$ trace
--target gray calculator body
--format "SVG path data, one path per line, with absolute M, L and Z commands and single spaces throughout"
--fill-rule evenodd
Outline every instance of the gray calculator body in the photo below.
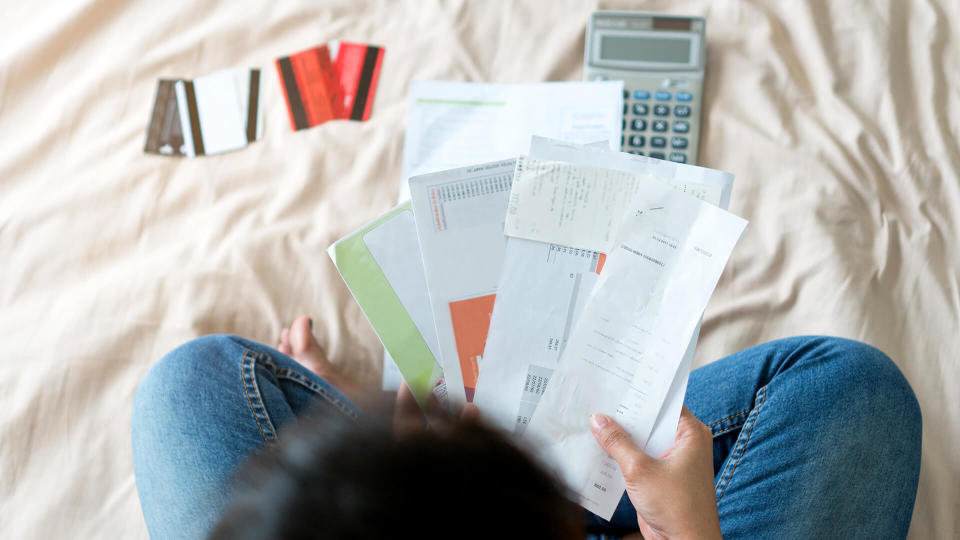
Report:
M 584 59 L 584 80 L 624 80 L 624 113 L 621 147 L 623 151 L 684 163 L 696 164 L 698 153 L 703 84 L 706 60 L 705 21 L 702 17 L 691 17 L 632 12 L 598 11 L 591 14 L 586 35 Z

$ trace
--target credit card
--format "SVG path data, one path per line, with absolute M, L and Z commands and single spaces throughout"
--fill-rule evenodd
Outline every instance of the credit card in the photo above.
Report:
M 285 96 L 292 129 L 296 131 L 309 128 L 339 117 L 336 106 L 339 102 L 339 88 L 332 64 L 328 47 L 323 45 L 288 56 L 277 58 L 275 62 Z
M 276 59 L 276 66 L 286 100 L 291 126 L 294 131 L 310 128 L 334 119 L 365 121 L 369 119 L 382 61 L 385 49 L 381 46 L 335 41 L 327 44 Z
M 385 51 L 383 47 L 358 43 L 340 42 L 336 52 L 335 71 L 340 87 L 341 101 L 338 108 L 338 118 L 360 121 L 368 120 L 372 109 L 372 105 L 383 56 Z
M 182 156 L 187 155 L 182 134 L 176 96 L 174 88 L 175 84 L 179 79 L 160 79 L 158 82 L 154 106 L 148 128 L 144 152 L 149 153 L 172 156 Z
M 174 86 L 179 113 L 181 130 L 184 142 L 185 154 L 190 157 L 215 154 L 239 149 L 258 139 L 262 131 L 262 126 L 259 103 L 260 87 L 260 69 L 229 68 L 192 80 L 177 81 Z

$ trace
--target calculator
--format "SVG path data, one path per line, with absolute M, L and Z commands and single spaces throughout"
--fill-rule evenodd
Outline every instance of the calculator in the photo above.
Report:
M 591 14 L 586 34 L 584 58 L 584 80 L 624 80 L 623 117 L 621 151 L 684 163 L 696 164 L 697 159 L 705 66 L 705 18 L 633 12 L 598 11 Z

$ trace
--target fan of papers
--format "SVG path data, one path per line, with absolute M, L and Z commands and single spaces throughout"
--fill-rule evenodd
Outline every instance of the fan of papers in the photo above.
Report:
M 567 483 L 585 508 L 609 520 L 624 492 L 623 478 L 616 465 L 595 442 L 589 428 L 589 415 L 601 412 L 615 418 L 650 455 L 658 455 L 673 443 L 703 310 L 747 222 L 726 211 L 734 179 L 729 173 L 618 152 L 622 102 L 622 82 L 528 85 L 472 85 L 468 83 L 416 83 L 411 89 L 405 168 L 410 199 L 333 245 L 327 251 L 422 408 L 433 394 L 452 410 L 473 401 L 488 421 L 516 435 Z M 529 106 L 531 94 L 578 104 L 574 113 L 558 120 Z M 471 164 L 471 154 L 486 158 Z M 443 137 L 433 132 L 442 124 Z

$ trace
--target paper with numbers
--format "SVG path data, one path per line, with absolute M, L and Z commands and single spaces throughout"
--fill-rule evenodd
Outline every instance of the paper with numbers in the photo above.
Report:
M 492 317 L 474 403 L 478 406 L 486 419 L 506 430 L 522 433 L 530 419 L 553 373 L 573 327 L 602 269 L 606 254 L 518 238 L 510 238 L 507 243 L 503 270 Z M 733 175 L 720 171 L 662 161 L 609 150 L 604 147 L 585 146 L 534 136 L 530 152 L 534 157 L 551 159 L 573 164 L 594 164 L 636 173 L 655 173 L 659 178 L 681 191 L 703 193 L 710 204 L 717 205 L 732 186 Z M 698 333 L 695 331 L 646 450 L 652 455 L 660 455 L 674 440 L 681 406 Z
M 521 156 L 517 162 L 517 170 L 510 198 L 505 227 L 505 235 L 606 253 L 612 249 L 620 219 L 638 194 L 661 182 L 653 174 L 582 166 L 530 158 Z M 680 189 L 699 199 L 719 199 L 720 188 L 713 185 L 687 183 Z
M 465 402 L 472 401 L 479 373 L 504 256 L 503 221 L 515 167 L 515 160 L 505 160 L 413 177 L 409 183 L 411 198 L 438 342 L 440 360 L 444 373 L 451 408 L 455 411 Z
M 616 464 L 595 441 L 589 429 L 589 416 L 594 413 L 608 414 L 620 423 L 641 447 L 647 442 L 688 345 L 727 260 L 746 225 L 745 220 L 676 190 L 665 183 L 653 182 L 630 201 L 626 217 L 620 221 L 605 266 L 564 351 L 525 433 L 549 465 L 555 467 L 571 489 L 579 494 L 583 507 L 609 520 L 624 492 L 624 479 Z M 583 167 L 584 178 L 590 178 L 593 173 Z
M 529 153 L 530 157 L 620 170 L 652 175 L 668 181 L 679 189 L 688 184 L 706 184 L 720 189 L 719 200 L 708 198 L 702 199 L 728 211 L 735 176 L 728 172 L 609 150 L 597 145 L 583 145 L 541 137 L 533 137 Z M 672 383 L 652 433 L 644 449 L 651 456 L 660 456 L 674 441 L 698 338 L 700 328 L 698 324 Z M 496 357 L 489 356 L 488 361 Z
M 557 365 L 561 353 L 603 266 L 605 254 L 517 238 L 508 238 L 502 273 L 492 316 L 474 402 L 486 420 L 508 431 L 523 433 Z

